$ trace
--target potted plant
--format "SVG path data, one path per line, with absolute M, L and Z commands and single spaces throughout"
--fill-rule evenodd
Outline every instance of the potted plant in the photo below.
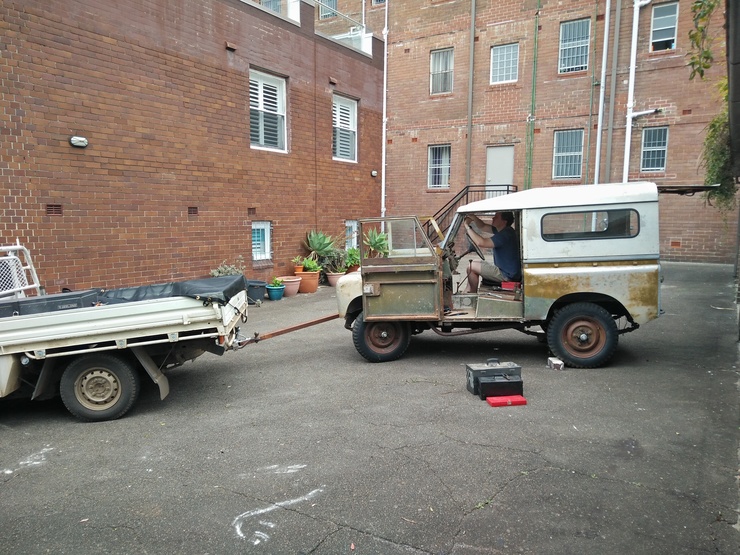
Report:
M 304 245 L 309 254 L 306 258 L 318 261 L 331 255 L 332 251 L 335 250 L 335 243 L 334 238 L 320 231 L 312 230 L 307 233 Z
M 371 228 L 364 234 L 363 241 L 364 245 L 369 248 L 366 253 L 366 258 L 375 258 L 388 256 L 389 249 L 387 233 L 378 231 L 377 229 Z
M 358 247 L 352 247 L 346 250 L 346 271 L 347 273 L 355 271 L 359 269 L 360 263 L 360 251 Z
M 328 284 L 331 286 L 335 286 L 340 276 L 346 272 L 346 251 L 334 248 L 323 260 L 323 269 L 327 279 Z
M 303 271 L 296 272 L 296 275 L 301 277 L 301 281 L 299 287 L 299 293 L 312 293 L 317 291 L 319 278 L 321 267 L 319 263 L 315 260 L 307 257 L 304 261 Z
M 279 276 L 278 279 L 282 280 L 283 284 L 285 287 L 284 293 L 284 297 L 291 297 L 296 295 L 299 291 L 300 284 L 302 280 L 301 276 L 292 275 L 290 276 Z
M 299 255 L 292 259 L 292 262 L 294 266 L 294 272 L 299 272 L 303 270 L 303 257 Z
M 285 287 L 281 278 L 275 277 L 266 286 L 268 298 L 275 301 L 282 299 L 284 293 Z

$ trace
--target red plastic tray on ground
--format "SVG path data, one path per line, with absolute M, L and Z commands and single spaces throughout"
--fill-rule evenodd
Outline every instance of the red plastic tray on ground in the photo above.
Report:
M 503 396 L 487 397 L 486 400 L 490 406 L 495 407 L 506 406 L 527 405 L 527 400 L 521 395 L 513 395 L 509 396 Z

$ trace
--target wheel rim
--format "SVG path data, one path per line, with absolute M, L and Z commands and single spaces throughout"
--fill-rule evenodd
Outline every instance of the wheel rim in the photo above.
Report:
M 564 328 L 562 338 L 562 342 L 564 347 L 568 353 L 579 358 L 586 358 L 594 355 L 600 352 L 605 346 L 607 339 L 606 329 L 595 319 L 582 317 L 571 320 Z
M 371 346 L 373 350 L 378 353 L 385 353 L 390 352 L 399 346 L 402 340 L 403 336 L 400 323 L 388 322 L 376 323 L 368 324 L 365 332 L 367 344 Z
M 79 376 L 75 382 L 75 395 L 80 404 L 91 410 L 99 410 L 108 407 L 118 401 L 121 395 L 121 388 L 117 376 L 111 372 L 103 368 L 96 368 L 88 371 Z

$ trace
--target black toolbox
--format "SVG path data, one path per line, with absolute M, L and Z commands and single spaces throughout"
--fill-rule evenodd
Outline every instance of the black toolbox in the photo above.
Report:
M 87 290 L 83 291 L 75 291 L 17 299 L 17 303 L 20 315 L 38 314 L 43 313 L 94 306 L 98 302 L 97 290 Z
M 521 366 L 511 362 L 501 362 L 493 358 L 488 360 L 485 364 L 466 364 L 466 378 L 468 391 L 484 399 L 491 396 L 514 395 L 521 395 L 523 390 L 523 384 L 521 376 Z M 481 395 L 481 383 L 485 383 L 486 395 Z M 489 379 L 497 377 L 503 378 L 501 380 Z M 502 391 L 498 393 L 492 393 L 496 391 Z M 508 392 L 513 389 L 513 392 Z

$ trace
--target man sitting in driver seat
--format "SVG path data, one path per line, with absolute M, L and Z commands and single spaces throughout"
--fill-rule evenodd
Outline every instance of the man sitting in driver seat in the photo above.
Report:
M 512 226 L 514 219 L 513 213 L 509 211 L 495 213 L 491 224 L 486 224 L 478 217 L 472 214 L 465 217 L 464 224 L 469 237 L 479 248 L 492 248 L 494 264 L 481 260 L 475 260 L 470 263 L 467 272 L 468 283 L 466 292 L 473 293 L 477 292 L 480 277 L 495 282 L 512 281 L 516 282 L 521 281 L 521 262 L 518 237 Z

